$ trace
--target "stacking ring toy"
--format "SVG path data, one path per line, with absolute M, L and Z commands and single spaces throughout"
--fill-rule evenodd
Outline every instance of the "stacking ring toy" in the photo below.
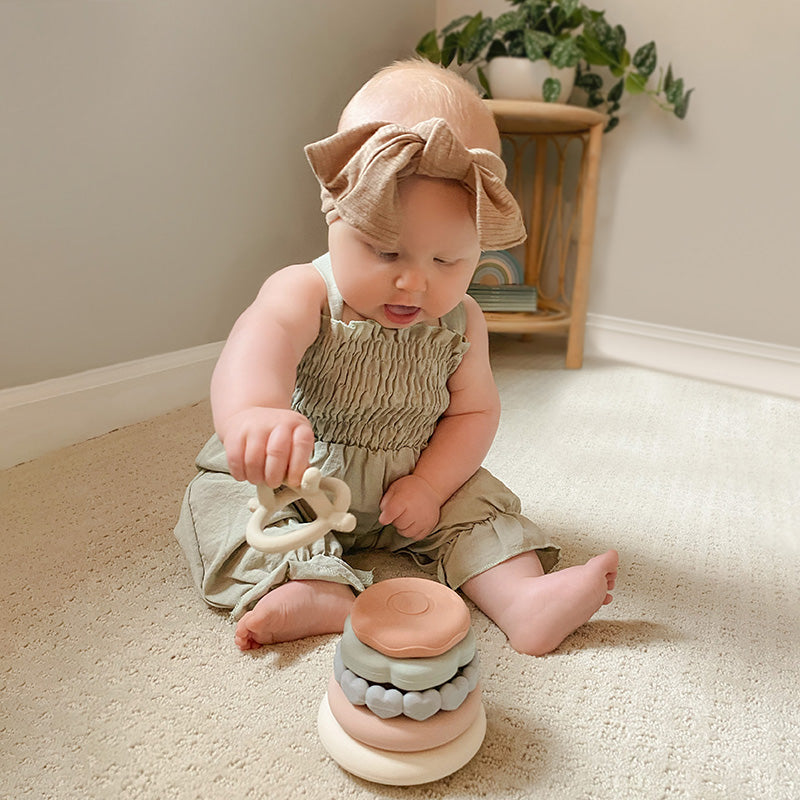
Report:
M 476 641 L 466 604 L 454 590 L 428 579 L 409 577 L 388 579 L 367 587 L 354 601 L 334 658 L 334 671 L 318 712 L 318 732 L 324 748 L 342 768 L 361 778 L 386 785 L 415 785 L 438 780 L 465 766 L 478 752 L 486 732 L 486 717 L 479 680 Z

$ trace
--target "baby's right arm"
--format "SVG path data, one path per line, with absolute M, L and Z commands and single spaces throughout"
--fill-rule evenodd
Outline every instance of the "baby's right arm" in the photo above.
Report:
M 211 382 L 211 403 L 215 429 L 224 445 L 231 474 L 235 479 L 267 484 L 274 488 L 282 484 L 298 485 L 313 453 L 314 435 L 309 420 L 291 408 L 297 365 L 319 332 L 321 314 L 326 302 L 326 290 L 323 278 L 311 264 L 288 266 L 267 279 L 254 302 L 237 320 L 218 360 Z

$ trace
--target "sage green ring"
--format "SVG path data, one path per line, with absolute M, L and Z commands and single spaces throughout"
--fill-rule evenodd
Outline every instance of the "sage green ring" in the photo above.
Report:
M 409 691 L 423 691 L 440 685 L 451 679 L 460 668 L 468 664 L 473 658 L 476 652 L 476 638 L 471 628 L 463 639 L 448 651 L 437 656 L 413 658 L 395 658 L 384 655 L 360 641 L 354 633 L 348 617 L 345 623 L 341 643 L 341 656 L 345 667 L 357 675 L 372 683 L 389 683 L 399 689 Z

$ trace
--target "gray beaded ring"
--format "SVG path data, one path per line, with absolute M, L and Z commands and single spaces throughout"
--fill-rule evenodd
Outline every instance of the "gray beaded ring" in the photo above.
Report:
M 338 643 L 334 658 L 334 675 L 344 694 L 351 704 L 361 706 L 365 705 L 380 718 L 387 719 L 403 715 L 418 721 L 424 721 L 440 711 L 451 711 L 457 709 L 477 686 L 479 678 L 479 658 L 477 652 L 469 663 L 460 669 L 452 679 L 436 688 L 431 688 L 424 691 L 409 691 L 405 692 L 393 687 L 387 688 L 383 685 L 370 683 L 346 667 L 341 654 L 341 643 Z

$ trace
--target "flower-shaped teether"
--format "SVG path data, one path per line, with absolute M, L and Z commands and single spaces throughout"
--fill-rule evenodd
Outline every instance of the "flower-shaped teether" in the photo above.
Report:
M 348 532 L 355 528 L 356 522 L 354 515 L 348 512 L 351 499 L 350 489 L 345 482 L 333 477 L 323 477 L 319 469 L 310 466 L 304 474 L 299 488 L 284 486 L 275 492 L 265 484 L 257 485 L 257 497 L 250 504 L 250 509 L 253 513 L 247 525 L 246 534 L 247 543 L 254 548 L 266 553 L 286 552 L 316 541 L 332 530 Z M 310 522 L 302 524 L 282 534 L 266 533 L 265 529 L 276 512 L 299 499 L 305 500 L 317 516 Z

